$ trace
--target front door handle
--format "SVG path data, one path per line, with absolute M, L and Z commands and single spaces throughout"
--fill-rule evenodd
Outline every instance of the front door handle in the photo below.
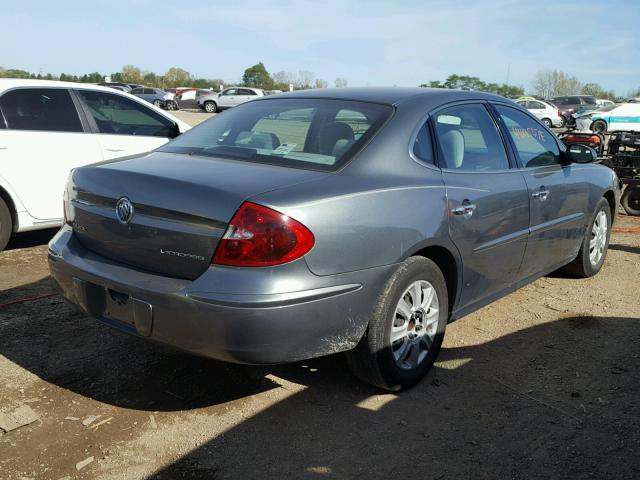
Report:
M 113 152 L 120 152 L 124 151 L 124 149 L 110 148 L 105 148 L 106 151 Z
M 535 200 L 536 199 L 540 201 L 546 201 L 550 193 L 544 186 L 541 186 L 539 190 L 538 191 L 533 193 L 532 196 Z
M 454 215 L 461 216 L 466 219 L 470 218 L 473 214 L 476 208 L 476 205 L 471 203 L 467 198 L 462 203 L 462 205 L 452 209 L 452 212 Z

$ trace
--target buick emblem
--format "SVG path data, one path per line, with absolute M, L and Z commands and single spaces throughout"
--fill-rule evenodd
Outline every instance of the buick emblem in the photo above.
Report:
M 117 201 L 116 206 L 116 214 L 120 222 L 124 224 L 128 224 L 132 219 L 134 215 L 134 209 L 133 205 L 130 200 L 126 197 L 122 197 Z

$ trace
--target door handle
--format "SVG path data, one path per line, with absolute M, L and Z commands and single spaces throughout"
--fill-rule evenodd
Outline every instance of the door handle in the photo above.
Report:
M 120 152 L 124 151 L 124 149 L 110 148 L 105 148 L 106 151 L 113 152 Z
M 454 215 L 461 216 L 466 219 L 470 218 L 473 214 L 476 208 L 476 205 L 471 203 L 467 198 L 462 203 L 462 205 L 452 209 L 452 212 Z
M 539 191 L 533 193 L 532 196 L 533 198 L 541 201 L 545 201 L 548 197 L 550 193 L 544 186 L 541 186 L 539 190 Z
M 0 150 L 6 150 L 9 148 L 7 147 L 0 147 Z

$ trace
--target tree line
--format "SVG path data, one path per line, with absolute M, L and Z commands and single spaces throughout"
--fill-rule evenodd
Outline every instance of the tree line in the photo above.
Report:
M 181 68 L 171 67 L 163 74 L 143 70 L 133 65 L 126 65 L 119 71 L 108 75 L 113 82 L 139 84 L 160 88 L 172 88 L 184 86 L 217 90 L 232 83 L 219 78 L 204 78 L 198 77 Z M 583 82 L 561 70 L 544 69 L 537 72 L 532 81 L 529 93 L 544 98 L 576 94 L 583 94 L 611 100 L 622 100 L 613 90 L 607 90 L 594 82 Z M 270 74 L 263 63 L 260 62 L 245 69 L 240 83 L 245 86 L 274 90 L 288 91 L 291 86 L 295 89 L 328 88 L 329 82 L 321 78 L 317 78 L 313 72 L 304 70 L 298 72 L 280 71 Z M 436 80 L 421 84 L 420 87 L 477 90 L 513 98 L 524 95 L 526 89 L 521 85 L 511 85 L 486 82 L 474 76 L 451 74 L 444 81 Z M 80 75 L 63 73 L 59 75 L 36 73 L 18 69 L 5 69 L 0 66 L 0 78 L 24 78 L 54 80 L 88 83 L 99 83 L 104 81 L 106 75 L 96 72 Z M 345 78 L 339 77 L 332 82 L 334 87 L 345 87 L 349 84 Z M 628 97 L 640 97 L 640 87 L 628 92 Z
M 163 74 L 143 70 L 133 65 L 124 65 L 120 71 L 106 75 L 100 72 L 78 75 L 63 73 L 59 75 L 28 72 L 20 69 L 7 69 L 0 67 L 0 78 L 18 78 L 55 80 L 86 83 L 102 83 L 107 76 L 114 82 L 137 84 L 159 88 L 172 88 L 186 86 L 198 88 L 218 90 L 225 85 L 234 84 L 219 78 L 199 78 L 182 68 L 171 67 Z M 270 90 L 279 90 L 288 91 L 291 84 L 294 89 L 326 88 L 330 85 L 326 80 L 316 77 L 314 73 L 306 70 L 301 70 L 297 74 L 287 71 L 280 71 L 270 75 L 263 63 L 260 62 L 244 70 L 241 85 Z M 346 87 L 348 83 L 346 79 L 339 77 L 334 80 L 334 87 Z

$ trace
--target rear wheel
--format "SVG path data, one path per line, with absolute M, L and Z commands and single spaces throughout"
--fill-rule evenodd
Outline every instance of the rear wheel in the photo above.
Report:
M 551 120 L 548 118 L 544 118 L 543 117 L 542 122 L 547 128 L 552 128 L 553 125 L 552 124 Z
M 211 101 L 208 101 L 204 103 L 204 110 L 208 113 L 216 113 L 217 111 L 217 106 L 215 102 Z
M 7 245 L 13 231 L 13 226 L 11 214 L 9 209 L 6 203 L 0 197 L 0 252 L 3 251 L 6 246 Z
M 597 120 L 591 124 L 591 130 L 596 133 L 605 133 L 607 129 L 607 125 L 605 121 L 601 120 Z
M 635 216 L 640 216 L 640 186 L 635 186 L 633 187 L 627 187 L 622 195 L 621 200 L 621 204 L 627 214 Z
M 582 244 L 576 259 L 565 267 L 566 271 L 580 277 L 586 278 L 596 275 L 601 269 L 605 259 L 608 248 L 611 228 L 611 208 L 608 201 L 603 198 L 599 201 L 592 218 L 585 233 Z
M 348 362 L 354 374 L 364 381 L 380 388 L 396 391 L 411 387 L 420 381 L 431 368 L 440 350 L 448 316 L 448 300 L 446 283 L 441 271 L 431 260 L 421 257 L 412 257 L 403 262 L 386 284 L 381 294 L 365 334 L 355 349 L 347 353 Z

